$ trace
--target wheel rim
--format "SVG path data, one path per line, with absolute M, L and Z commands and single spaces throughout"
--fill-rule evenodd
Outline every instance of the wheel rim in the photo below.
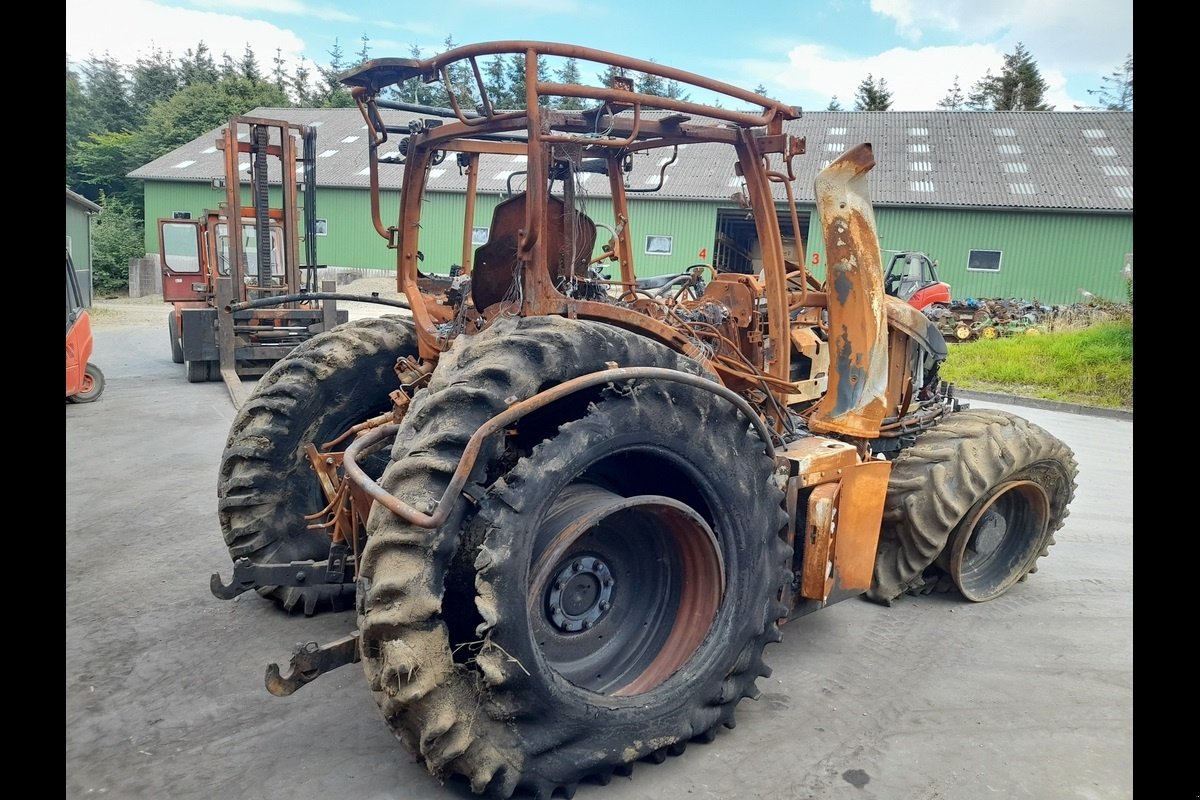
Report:
M 962 325 L 956 327 L 955 332 L 956 338 L 963 340 L 971 338 L 972 332 L 968 326 Z
M 1013 481 L 998 486 L 994 492 L 976 505 L 955 530 L 946 551 L 948 571 L 959 590 L 969 600 L 980 602 L 999 596 L 1026 574 L 1043 546 L 1048 524 L 1050 509 L 1049 499 L 1041 485 L 1031 481 Z
M 610 696 L 627 696 L 646 692 L 662 684 L 692 657 L 704 640 L 721 605 L 724 593 L 724 563 L 714 534 L 703 518 L 688 506 L 665 496 L 643 495 L 627 498 L 593 485 L 573 484 L 558 495 L 539 528 L 527 595 L 527 606 L 536 648 L 548 667 L 568 682 L 584 690 Z
M 998 331 L 993 327 L 988 326 L 984 328 L 981 332 L 982 337 L 986 339 L 994 339 L 998 337 Z

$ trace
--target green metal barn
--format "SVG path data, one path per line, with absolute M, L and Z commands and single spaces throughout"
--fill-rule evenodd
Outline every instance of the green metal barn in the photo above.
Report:
M 1133 253 L 1133 116 L 1131 112 L 818 112 L 785 123 L 784 132 L 806 139 L 806 154 L 796 159 L 798 232 L 788 215 L 780 214 L 781 229 L 794 240 L 793 249 L 819 277 L 825 260 L 814 222 L 813 179 L 834 157 L 860 142 L 872 143 L 877 163 L 869 178 L 882 249 L 923 251 L 939 262 L 940 277 L 951 285 L 954 298 L 1020 298 L 1052 305 L 1080 302 L 1082 290 L 1112 300 L 1125 300 Z M 633 157 L 627 177 L 639 276 L 675 273 L 701 261 L 723 269 L 752 270 L 757 245 L 732 164 L 719 161 L 701 145 L 683 145 L 672 163 L 651 163 L 643 156 Z M 317 127 L 318 237 L 317 264 L 350 268 L 395 268 L 395 255 L 373 227 L 369 199 L 365 127 L 357 109 L 257 108 L 248 114 Z M 129 174 L 145 182 L 146 252 L 158 251 L 156 219 L 183 212 L 196 216 L 223 200 L 223 164 L 216 129 Z M 463 259 L 459 229 L 467 181 L 451 156 L 432 170 L 422 240 L 425 270 L 444 273 Z M 485 243 L 492 205 L 523 187 L 524 165 L 514 162 L 480 174 L 477 245 Z M 584 175 L 576 193 L 597 223 L 610 219 L 606 178 Z M 381 216 L 387 225 L 398 217 L 398 190 L 385 195 Z M 381 170 L 384 188 L 399 187 L 400 163 Z M 401 126 L 418 115 L 392 110 L 388 121 Z M 782 183 L 775 184 L 781 213 L 786 197 Z M 384 157 L 400 143 L 389 140 L 379 150 Z
M 85 307 L 91 307 L 93 298 L 91 218 L 102 211 L 101 207 L 81 195 L 66 189 L 66 247 L 77 273 Z

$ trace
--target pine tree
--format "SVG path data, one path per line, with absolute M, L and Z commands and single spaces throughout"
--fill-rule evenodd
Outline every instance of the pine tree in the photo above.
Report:
M 330 56 L 330 63 L 325 67 L 317 67 L 320 78 L 318 96 L 321 107 L 353 107 L 355 103 L 349 91 L 340 81 L 340 76 L 347 66 L 344 60 L 344 53 L 336 36 L 333 46 L 328 52 Z
M 361 46 L 359 52 L 357 53 L 355 66 L 361 65 L 367 62 L 370 58 L 369 53 L 370 49 L 369 44 L 369 39 L 366 33 L 363 33 L 360 38 Z
M 1048 85 L 1042 77 L 1034 59 L 1021 43 L 1017 43 L 1013 52 L 1004 56 L 1004 66 L 999 76 L 994 76 L 989 72 L 974 85 L 967 106 L 977 110 L 1016 111 L 1053 111 L 1053 106 L 1045 105 L 1043 98 Z
M 660 75 L 649 73 L 638 73 L 635 77 L 635 87 L 638 92 L 645 94 L 657 96 L 665 96 L 665 82 Z
M 106 132 L 130 131 L 135 127 L 136 115 L 130 97 L 131 85 L 123 65 L 118 62 L 106 51 L 102 57 L 91 56 L 83 65 L 85 105 L 96 124 L 96 130 Z
M 959 76 L 955 75 L 952 87 L 944 97 L 938 101 L 937 106 L 946 110 L 956 111 L 964 107 L 966 102 L 959 83 Z
M 993 110 L 993 95 L 999 79 L 993 75 L 989 68 L 984 76 L 975 82 L 966 100 L 966 107 L 974 111 Z
M 576 58 L 567 58 L 556 74 L 557 82 L 565 84 L 579 84 L 582 79 Z M 579 110 L 583 108 L 583 103 L 581 99 L 576 97 L 560 97 L 557 102 L 557 108 L 564 110 Z
M 272 83 L 282 92 L 287 93 L 290 80 L 285 68 L 286 63 L 282 56 L 281 48 L 277 48 L 276 54 L 273 59 L 273 66 L 271 76 Z
M 201 83 L 214 83 L 219 79 L 219 74 L 209 49 L 205 43 L 201 40 L 194 51 L 189 48 L 179 60 L 178 73 L 181 86 L 185 87 Z
M 180 87 L 180 81 L 175 64 L 170 53 L 154 48 L 149 55 L 139 57 L 131 71 L 131 102 L 139 124 L 144 120 L 150 108 L 157 102 L 170 98 Z
M 1099 100 L 1101 109 L 1111 111 L 1133 111 L 1133 56 L 1130 52 L 1121 67 L 1102 79 L 1103 86 L 1099 89 L 1089 89 L 1087 94 L 1095 96 Z
M 311 72 L 307 66 L 305 57 L 301 57 L 300 61 L 296 68 L 292 81 L 295 104 L 300 107 L 313 107 L 319 104 L 311 83 Z
M 684 90 L 684 86 L 677 81 L 669 79 L 666 83 L 664 96 L 668 98 L 683 101 L 687 101 L 690 97 L 689 93 Z
M 886 80 L 881 78 L 877 82 L 869 72 L 867 76 L 857 87 L 855 110 L 862 111 L 888 111 L 891 105 L 892 96 L 887 87 Z
M 421 105 L 435 105 L 433 89 L 418 77 L 414 77 L 406 80 L 400 85 L 392 88 L 392 97 L 400 102 Z M 409 54 L 412 59 L 419 60 L 423 58 L 421 48 L 415 44 L 410 46 Z
M 239 71 L 242 76 L 252 81 L 258 81 L 262 79 L 262 75 L 259 69 L 256 57 L 249 43 L 247 43 L 245 47 L 243 55 L 239 63 Z
M 504 58 L 497 54 L 485 63 L 482 70 L 485 86 L 493 109 L 498 110 L 512 109 L 517 107 L 514 103 L 507 85 L 506 67 Z
M 525 72 L 525 56 L 520 53 L 512 53 L 505 62 L 505 81 L 509 89 L 513 109 L 523 109 L 527 106 Z
M 450 108 L 448 91 L 452 91 L 455 99 L 461 109 L 467 112 L 474 111 L 475 107 L 479 100 L 475 88 L 475 81 L 474 74 L 468 62 L 464 61 L 458 61 L 446 67 L 446 73 L 449 78 L 450 85 L 449 89 L 441 82 L 437 87 L 442 101 L 436 104 Z M 452 35 L 448 35 L 443 41 L 443 54 L 457 47 Z
M 842 111 L 844 110 L 839 101 L 836 95 L 833 95 L 830 101 L 825 110 L 828 111 Z
M 219 79 L 224 80 L 240 74 L 238 64 L 226 50 L 222 55 L 222 63 L 219 72 Z

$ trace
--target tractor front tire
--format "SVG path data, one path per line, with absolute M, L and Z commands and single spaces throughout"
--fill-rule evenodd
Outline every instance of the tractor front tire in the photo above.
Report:
M 554 424 L 531 416 L 516 423 L 516 436 L 493 436 L 480 452 L 467 493 L 478 498 L 478 509 L 459 497 L 447 523 L 437 531 L 421 530 L 378 505 L 372 511 L 358 597 L 364 669 L 383 715 L 398 736 L 436 777 L 463 779 L 475 793 L 507 798 L 519 791 L 546 798 L 559 789 L 570 795 L 582 780 L 605 782 L 640 759 L 658 760 L 733 724 L 734 708 L 743 697 L 757 697 L 756 679 L 770 674 L 761 657 L 766 643 L 778 640 L 790 550 L 780 535 L 786 522 L 773 462 L 751 424 L 726 400 L 705 390 L 672 382 L 638 382 L 600 392 Z M 504 321 L 447 351 L 426 393 L 417 396 L 398 436 L 397 452 L 381 483 L 390 493 L 425 511 L 441 495 L 469 437 L 482 423 L 517 399 L 614 361 L 622 366 L 663 366 L 701 375 L 699 364 L 663 346 L 607 325 L 551 318 Z M 525 427 L 537 433 L 522 441 Z
M 1006 411 L 973 409 L 957 412 L 917 437 L 915 444 L 896 457 L 889 482 L 872 586 L 866 597 L 887 605 L 905 593 L 957 588 L 964 598 L 978 602 L 996 598 L 1037 570 L 1036 561 L 1047 554 L 1066 518 L 1076 489 L 1077 463 L 1068 445 L 1038 426 Z
M 418 353 L 413 322 L 396 315 L 349 322 L 304 341 L 269 369 L 236 414 L 219 466 L 218 511 L 222 532 L 232 560 L 247 557 L 257 564 L 328 559 L 332 539 L 325 530 L 311 530 L 303 516 L 320 511 L 328 503 L 306 454 L 305 445 L 311 443 L 318 447 L 345 432 L 349 427 L 391 409 L 390 391 L 400 388 L 394 367 L 400 357 Z M 274 598 L 288 612 L 298 605 L 310 616 L 325 599 L 335 608 L 349 607 L 353 584 L 326 584 L 311 587 L 257 586 L 258 594 Z M 359 463 L 368 473 L 378 478 L 387 462 L 386 452 Z

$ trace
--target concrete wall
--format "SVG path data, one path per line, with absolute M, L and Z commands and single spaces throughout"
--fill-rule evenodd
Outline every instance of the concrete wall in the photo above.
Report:
M 149 253 L 144 257 L 130 259 L 128 276 L 129 294 L 131 298 L 155 295 L 162 296 L 162 278 L 158 255 L 154 253 Z

